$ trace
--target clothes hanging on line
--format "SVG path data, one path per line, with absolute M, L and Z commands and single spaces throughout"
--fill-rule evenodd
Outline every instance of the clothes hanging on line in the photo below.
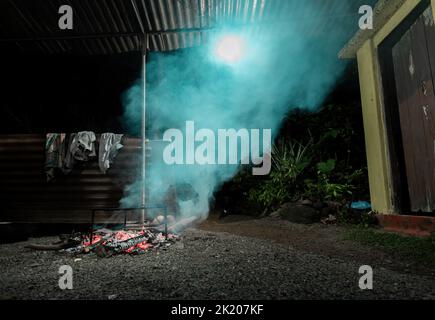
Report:
M 62 133 L 49 133 L 46 135 L 45 154 L 46 154 L 45 169 L 47 181 L 51 181 L 55 179 L 56 175 L 63 170 L 65 151 L 65 144 L 66 134 Z
M 107 133 L 101 134 L 99 145 L 99 165 L 101 172 L 106 173 L 107 171 L 113 163 L 119 151 L 123 146 L 121 142 L 123 135 L 121 134 Z

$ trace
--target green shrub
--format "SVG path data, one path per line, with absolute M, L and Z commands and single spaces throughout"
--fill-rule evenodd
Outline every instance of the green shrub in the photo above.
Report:
M 304 196 L 308 198 L 314 198 L 320 200 L 340 201 L 349 198 L 353 195 L 353 191 L 355 187 L 352 183 L 356 178 L 363 174 L 363 170 L 356 170 L 350 174 L 338 175 L 335 173 L 336 165 L 336 160 L 330 159 L 325 162 L 319 162 L 316 167 L 317 169 L 317 180 L 309 179 L 305 180 L 306 187 Z
M 270 176 L 260 177 L 244 176 L 240 181 L 234 178 L 233 183 L 234 189 L 243 189 L 243 200 L 261 206 L 261 210 L 273 210 L 286 202 L 296 201 L 302 198 L 314 200 L 342 202 L 344 206 L 354 199 L 369 199 L 367 171 L 365 167 L 365 149 L 363 129 L 361 118 L 361 111 L 358 105 L 348 104 L 343 105 L 331 104 L 325 106 L 315 113 L 296 109 L 290 112 L 279 133 L 277 142 L 272 151 L 272 170 Z M 241 201 L 240 192 L 230 192 L 235 201 Z M 347 212 L 338 213 L 347 218 Z
M 312 152 L 311 154 L 312 140 L 305 144 L 295 141 L 291 141 L 287 144 L 281 143 L 273 146 L 272 151 L 272 170 L 268 179 L 264 181 L 257 187 L 250 190 L 249 195 L 249 200 L 258 202 L 265 208 L 274 208 L 285 202 L 290 201 L 297 196 L 299 184 L 302 175 L 306 169 L 310 164 L 312 160 Z

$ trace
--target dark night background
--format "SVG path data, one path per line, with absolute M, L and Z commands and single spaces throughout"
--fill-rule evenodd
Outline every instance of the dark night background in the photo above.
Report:
M 36 133 L 59 132 L 74 132 L 84 130 L 92 130 L 96 132 L 113 131 L 125 132 L 121 119 L 123 111 L 122 101 L 122 95 L 141 75 L 141 68 L 142 58 L 139 51 L 125 54 L 104 56 L 67 56 L 22 55 L 4 56 L 0 62 L 1 77 L 2 113 L 0 127 L 0 133 Z M 340 80 L 322 105 L 333 104 L 345 104 L 352 105 L 359 110 L 360 100 L 356 62 L 351 62 Z M 285 123 L 283 133 L 287 132 L 297 136 L 299 132 L 305 132 L 307 123 L 292 121 L 290 126 Z M 361 114 L 358 110 L 355 115 Z
M 124 132 L 120 118 L 123 111 L 121 102 L 122 94 L 140 77 L 142 59 L 140 53 L 133 52 L 127 54 L 107 56 L 56 56 L 20 55 L 4 57 L 0 61 L 1 79 L 2 111 L 0 133 L 36 133 L 59 132 L 75 132 L 89 130 L 97 132 Z

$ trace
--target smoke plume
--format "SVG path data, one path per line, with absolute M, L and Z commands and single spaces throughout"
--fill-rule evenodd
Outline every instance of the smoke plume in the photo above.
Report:
M 349 5 L 350 1 L 341 1 L 340 19 L 333 16 L 325 17 L 319 10 L 323 1 L 304 1 L 304 10 L 299 4 L 297 17 L 290 7 L 288 12 L 280 12 L 276 19 L 272 17 L 257 26 L 246 25 L 239 28 L 236 24 L 207 32 L 206 43 L 198 47 L 167 53 L 153 53 L 148 57 L 147 70 L 147 139 L 160 140 L 165 130 L 171 128 L 184 130 L 186 121 L 194 121 L 196 129 L 208 128 L 214 130 L 235 128 L 272 129 L 272 134 L 276 135 L 286 114 L 296 107 L 315 111 L 320 105 L 344 70 L 345 63 L 337 59 L 337 53 L 358 22 L 357 9 Z M 207 216 L 209 204 L 214 191 L 237 172 L 237 166 L 223 165 L 182 165 L 168 166 L 160 159 L 148 167 L 146 185 L 149 192 L 148 202 L 161 202 L 170 186 L 177 184 L 190 184 L 199 196 L 197 201 L 180 201 L 181 214 L 185 216 Z M 245 40 L 245 56 L 234 65 L 227 65 L 217 60 L 213 51 L 216 41 L 225 35 L 234 35 Z M 142 84 L 140 80 L 124 95 L 125 110 L 124 123 L 131 133 L 140 134 L 142 105 Z M 142 178 L 138 173 L 138 181 L 127 189 L 122 204 L 126 206 L 138 205 L 140 197 Z M 321 18 L 326 24 L 319 23 Z

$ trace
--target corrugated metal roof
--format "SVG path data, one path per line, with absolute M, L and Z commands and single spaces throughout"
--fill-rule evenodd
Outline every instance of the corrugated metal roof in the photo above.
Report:
M 149 34 L 147 49 L 151 51 L 169 51 L 198 45 L 206 41 L 208 32 L 221 27 L 232 25 L 255 27 L 273 24 L 279 27 L 279 22 L 294 19 L 304 20 L 311 19 L 310 30 L 306 29 L 306 22 L 302 31 L 308 34 L 313 31 L 326 30 L 332 27 L 338 27 L 337 18 L 351 15 L 352 19 L 358 15 L 357 8 L 368 0 L 354 0 L 355 8 L 350 14 L 344 0 L 310 0 L 316 2 L 317 10 L 308 17 L 304 15 L 307 2 L 298 0 L 90 0 L 1 0 L 0 5 L 0 46 L 1 50 L 31 52 L 89 54 L 108 54 L 142 50 L 144 34 Z M 61 5 L 71 5 L 74 13 L 74 30 L 59 30 L 58 25 L 58 10 Z

